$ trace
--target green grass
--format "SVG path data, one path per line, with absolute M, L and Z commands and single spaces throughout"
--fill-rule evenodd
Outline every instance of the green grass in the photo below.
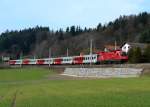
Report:
M 7 81 L 18 81 L 31 80 L 40 79 L 42 78 L 49 73 L 50 73 L 48 69 L 41 68 L 37 68 L 33 67 L 34 68 L 21 68 L 7 69 L 0 69 L 0 82 Z
M 24 81 L 29 79 L 31 81 L 22 82 L 18 82 L 14 83 L 9 80 L 9 82 L 0 82 L 0 96 L 3 98 L 0 98 L 0 107 L 12 107 L 12 103 L 16 92 L 16 94 L 15 107 L 149 107 L 150 105 L 150 78 L 148 77 L 133 78 L 121 79 L 108 79 L 86 80 L 48 80 L 42 79 L 46 77 L 45 75 L 53 75 L 53 73 L 48 70 L 44 69 L 34 68 L 36 69 L 26 72 L 29 69 L 23 69 L 25 70 L 21 71 L 25 73 L 20 74 L 20 76 L 27 75 L 31 73 L 33 77 L 31 78 L 26 79 L 25 77 Z M 35 75 L 31 72 L 36 72 L 34 71 L 42 72 L 40 76 Z M 7 70 L 5 72 L 9 72 L 12 70 Z M 12 77 L 13 82 L 15 79 L 13 77 Z M 21 79 L 16 79 L 16 81 L 20 80 Z M 3 78 L 4 78 L 1 73 L 0 73 Z M 42 73 L 45 72 L 44 74 Z M 2 79 L 0 80 L 3 81 Z

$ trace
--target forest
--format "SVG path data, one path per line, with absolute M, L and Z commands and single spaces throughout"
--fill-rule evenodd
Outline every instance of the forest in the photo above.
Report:
M 51 56 L 55 57 L 60 56 L 64 56 L 66 55 L 66 51 L 68 48 L 69 55 L 79 55 L 81 52 L 85 54 L 89 53 L 90 41 L 91 39 L 93 42 L 93 50 L 94 52 L 102 50 L 103 50 L 105 44 L 113 44 L 116 40 L 118 45 L 121 45 L 126 42 L 141 43 L 149 44 L 150 42 L 150 13 L 144 12 L 137 15 L 121 16 L 115 20 L 107 23 L 103 25 L 100 23 L 94 28 L 82 28 L 79 26 L 71 26 L 64 29 L 61 28 L 55 31 L 54 30 L 49 28 L 50 27 L 37 26 L 33 28 L 31 28 L 15 31 L 11 31 L 7 30 L 0 35 L 0 56 L 9 56 L 13 59 L 19 58 L 21 54 L 25 58 L 31 58 L 35 57 L 37 58 L 48 57 L 49 55 L 49 49 L 51 49 Z

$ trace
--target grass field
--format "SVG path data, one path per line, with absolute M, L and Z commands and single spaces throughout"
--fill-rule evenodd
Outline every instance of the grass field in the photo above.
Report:
M 53 72 L 51 72 L 47 69 L 37 68 L 25 68 L 21 69 L 19 68 L 17 69 L 1 69 L 0 72 L 0 82 L 5 81 L 12 81 L 10 82 L 15 81 L 20 81 L 31 80 L 35 80 L 43 78 L 43 76 L 47 75 L 48 74 Z
M 0 107 L 149 107 L 150 105 L 150 77 L 143 77 L 137 78 L 117 79 L 104 79 L 82 80 L 52 80 L 48 79 L 49 75 L 56 75 L 56 73 L 47 69 L 37 68 L 30 69 L 25 68 L 23 69 L 10 69 L 0 70 Z

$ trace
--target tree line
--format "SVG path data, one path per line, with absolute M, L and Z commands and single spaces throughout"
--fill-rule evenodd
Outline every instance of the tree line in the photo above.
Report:
M 147 45 L 142 52 L 141 48 L 137 47 L 133 48 L 132 47 L 128 54 L 129 59 L 129 63 L 145 63 L 145 62 L 149 63 L 150 61 L 150 45 Z
M 68 47 L 69 51 L 69 55 L 79 55 L 81 51 L 82 52 L 86 53 L 85 54 L 89 53 L 90 41 L 92 38 L 93 42 L 93 46 L 94 50 L 102 50 L 104 45 L 105 45 L 109 43 L 114 43 L 114 41 L 117 41 L 118 45 L 120 45 L 125 42 L 135 42 L 146 43 L 150 43 L 150 14 L 146 12 L 144 12 L 137 15 L 123 16 L 121 16 L 115 20 L 103 25 L 100 23 L 94 28 L 83 28 L 79 26 L 72 26 L 68 27 L 65 29 L 59 29 L 55 31 L 47 27 L 35 26 L 37 27 L 16 31 L 8 31 L 8 30 L 0 35 L 0 56 L 4 56 L 8 55 L 9 57 L 10 55 L 12 59 L 20 58 L 19 57 L 22 52 L 24 57 L 31 57 L 35 56 L 36 58 L 47 57 L 49 56 L 49 48 L 51 48 L 53 57 L 62 56 L 66 55 L 66 50 Z

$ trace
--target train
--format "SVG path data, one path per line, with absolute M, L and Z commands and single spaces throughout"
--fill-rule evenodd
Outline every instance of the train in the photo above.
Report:
M 118 50 L 108 51 L 101 51 L 94 54 L 83 55 L 75 56 L 58 57 L 54 58 L 48 58 L 32 59 L 21 59 L 13 60 L 9 60 L 9 65 L 68 65 L 73 64 L 71 65 L 78 64 L 93 64 L 110 63 L 120 63 L 128 61 L 127 51 L 128 52 L 130 48 L 130 45 L 126 43 L 126 44 L 119 49 Z

